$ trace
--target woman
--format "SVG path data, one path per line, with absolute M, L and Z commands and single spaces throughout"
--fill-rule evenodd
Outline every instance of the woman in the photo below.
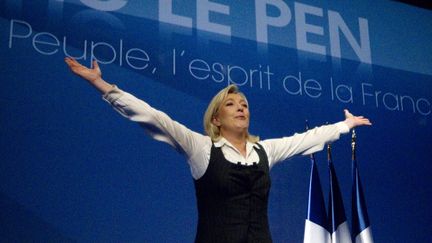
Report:
M 325 143 L 333 141 L 339 138 L 340 134 L 348 133 L 351 128 L 363 125 L 371 125 L 368 119 L 361 116 L 354 116 L 345 110 L 346 119 L 341 122 L 316 128 L 304 133 L 282 138 L 259 141 L 258 137 L 252 135 L 248 133 L 250 115 L 246 98 L 233 84 L 218 93 L 211 101 L 204 116 L 204 125 L 207 136 L 192 131 L 169 118 L 166 114 L 153 108 L 146 103 L 110 84 L 102 79 L 100 68 L 95 60 L 92 69 L 87 68 L 70 58 L 64 58 L 72 72 L 82 77 L 103 94 L 103 98 L 113 106 L 119 113 L 133 121 L 139 122 L 149 133 L 154 139 L 168 143 L 186 156 L 194 179 L 198 208 L 198 222 L 196 242 L 271 242 L 267 213 L 268 198 L 270 186 L 269 169 L 278 162 L 299 154 L 309 154 L 322 149 Z

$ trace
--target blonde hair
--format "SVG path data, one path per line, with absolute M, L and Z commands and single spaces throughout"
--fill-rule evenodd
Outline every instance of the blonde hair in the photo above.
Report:
M 219 109 L 223 102 L 229 94 L 238 94 L 242 96 L 245 100 L 248 103 L 246 98 L 244 94 L 240 91 L 236 85 L 232 84 L 223 89 L 216 94 L 210 102 L 204 115 L 204 129 L 206 134 L 210 137 L 213 142 L 217 142 L 221 139 L 220 130 L 217 126 L 212 123 L 213 118 L 217 115 Z M 259 141 L 259 137 L 247 133 L 247 140 L 250 142 L 255 143 Z

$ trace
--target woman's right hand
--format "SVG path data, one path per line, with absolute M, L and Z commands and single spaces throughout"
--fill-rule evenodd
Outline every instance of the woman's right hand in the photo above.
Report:
M 102 74 L 98 64 L 96 60 L 93 61 L 93 68 L 88 68 L 84 66 L 79 63 L 74 59 L 70 57 L 66 57 L 64 60 L 70 69 L 73 73 L 88 81 L 98 90 L 103 94 L 104 94 L 110 91 L 113 87 L 112 85 L 106 82 L 102 79 Z
M 87 80 L 92 83 L 100 79 L 102 74 L 100 69 L 96 60 L 93 61 L 93 68 L 88 68 L 84 66 L 79 63 L 74 59 L 66 56 L 65 61 L 66 63 L 69 67 L 72 72 L 77 75 Z

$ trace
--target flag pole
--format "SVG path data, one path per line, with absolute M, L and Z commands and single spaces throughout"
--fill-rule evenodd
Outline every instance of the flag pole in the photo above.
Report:
M 305 127 L 306 131 L 308 131 L 310 127 L 309 126 L 308 120 L 306 118 L 305 123 Z M 315 161 L 315 158 L 314 153 L 311 153 L 310 156 L 309 156 L 312 161 Z
M 327 157 L 328 161 L 332 161 L 331 148 L 331 143 L 328 143 L 327 146 Z
M 363 191 L 362 186 L 360 179 L 356 157 L 356 142 L 357 136 L 355 131 L 353 128 L 352 133 L 351 141 L 352 151 L 352 171 L 353 175 L 352 196 L 352 222 L 353 242 L 358 243 L 374 243 L 373 239 L 372 234 L 370 227 L 370 223 L 367 211 L 366 202 Z
M 356 137 L 357 139 L 355 129 L 353 129 L 352 132 L 351 140 L 352 154 L 352 161 L 356 161 Z
M 332 161 L 331 150 L 331 143 L 327 143 L 327 158 L 329 162 Z M 326 126 L 327 125 L 330 123 L 326 122 Z

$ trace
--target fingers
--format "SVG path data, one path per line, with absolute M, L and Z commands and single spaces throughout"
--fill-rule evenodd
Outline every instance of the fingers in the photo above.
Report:
M 82 66 L 82 65 L 78 63 L 75 59 L 68 57 L 67 57 L 64 59 L 67 64 L 70 68 L 75 68 L 81 66 Z
M 88 68 L 84 66 L 77 61 L 73 58 L 69 57 L 65 57 L 64 59 L 67 64 L 70 68 L 83 68 L 87 69 Z M 93 69 L 100 71 L 100 68 L 96 59 L 92 62 Z
M 65 59 L 64 59 L 66 63 L 71 64 L 78 64 L 78 62 L 74 59 L 70 57 L 65 57 Z
M 369 119 L 363 118 L 365 119 L 361 119 L 362 124 L 367 125 L 372 125 L 372 124 Z
M 66 63 L 66 64 L 70 66 L 72 64 L 72 60 L 74 60 L 68 57 L 65 57 L 64 60 Z
M 365 118 L 361 117 L 363 118 L 358 117 L 354 117 L 356 126 L 361 125 L 372 125 L 372 124 L 369 119 Z
M 93 68 L 95 69 L 99 69 L 99 66 L 97 60 L 95 60 L 97 59 L 93 60 L 92 64 L 93 62 Z
M 346 109 L 344 109 L 345 116 L 346 120 L 345 120 L 350 127 L 351 128 L 353 128 L 359 126 L 368 125 L 372 125 L 372 124 L 369 119 L 364 117 L 365 116 L 355 116 L 352 114 Z
M 344 112 L 345 118 L 353 117 L 353 113 L 352 115 L 347 109 L 344 109 Z
M 101 73 L 101 71 L 98 64 L 97 60 L 95 60 L 97 59 L 93 60 L 93 69 L 97 71 L 99 73 Z

